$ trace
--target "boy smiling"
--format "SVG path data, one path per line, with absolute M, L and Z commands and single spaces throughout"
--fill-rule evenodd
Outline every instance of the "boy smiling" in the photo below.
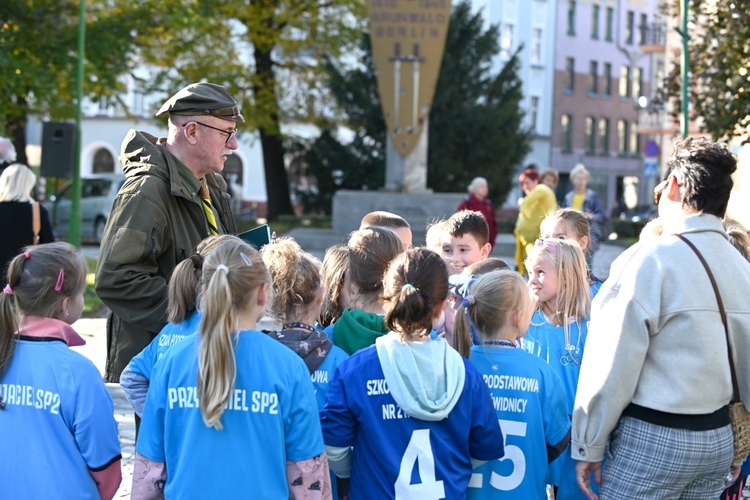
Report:
M 474 263 L 487 258 L 492 248 L 489 242 L 489 227 L 483 215 L 479 212 L 464 210 L 455 213 L 443 224 L 440 240 L 441 244 L 440 255 L 449 267 L 452 274 L 460 274 L 465 268 Z

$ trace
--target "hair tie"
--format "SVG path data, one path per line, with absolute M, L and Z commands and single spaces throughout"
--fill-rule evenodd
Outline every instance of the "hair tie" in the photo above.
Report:
M 227 266 L 223 264 L 220 264 L 216 266 L 216 271 L 223 270 L 228 273 L 229 270 Z
M 202 269 L 203 261 L 203 256 L 198 253 L 193 253 L 190 258 L 193 264 L 195 270 L 200 270 Z
M 6 284 L 3 290 L 3 293 L 7 295 L 13 295 L 14 293 L 14 292 L 11 287 L 10 284 Z
M 405 290 L 408 289 L 418 290 L 413 284 L 409 284 L 407 283 L 401 288 Z
M 29 252 L 27 251 L 26 251 L 22 254 L 25 256 L 26 260 L 29 260 L 30 258 L 31 257 Z
M 253 264 L 249 257 L 244 253 L 240 251 L 240 255 L 243 260 L 247 266 L 252 266 Z
M 469 295 L 462 299 L 462 305 L 466 308 L 467 308 L 471 305 L 475 305 L 476 301 L 473 295 Z
M 64 268 L 61 267 L 59 271 L 59 272 L 56 284 L 54 288 L 55 292 L 60 292 L 63 286 L 64 282 Z

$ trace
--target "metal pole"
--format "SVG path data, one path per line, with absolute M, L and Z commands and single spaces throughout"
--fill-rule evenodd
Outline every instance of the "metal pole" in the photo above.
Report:
M 70 222 L 69 231 L 69 242 L 80 249 L 81 243 L 81 218 L 80 201 L 81 193 L 80 170 L 81 142 L 82 142 L 81 121 L 81 112 L 83 93 L 83 70 L 85 39 L 85 0 L 80 0 L 79 11 L 77 69 L 77 85 L 75 161 L 73 175 Z
M 681 132 L 683 138 L 687 137 L 689 132 L 689 117 L 688 113 L 689 107 L 689 103 L 688 74 L 689 70 L 688 31 L 688 16 L 689 0 L 680 0 L 681 27 L 680 33 L 682 37 L 681 79 L 681 113 L 682 117 L 681 126 Z

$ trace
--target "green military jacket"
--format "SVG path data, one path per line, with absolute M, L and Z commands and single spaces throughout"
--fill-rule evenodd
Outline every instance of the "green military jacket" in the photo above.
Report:
M 152 136 L 131 129 L 123 141 L 120 159 L 126 179 L 114 202 L 103 237 L 97 266 L 95 290 L 110 311 L 107 320 L 107 358 L 105 378 L 109 382 L 118 382 L 121 372 L 133 357 L 146 347 L 167 322 L 167 295 L 168 281 L 177 264 L 194 253 L 197 244 L 209 235 L 206 219 L 198 189 L 200 185 L 184 164 L 173 155 Z M 212 202 L 219 216 L 220 232 L 236 234 L 225 181 L 218 174 L 207 174 L 206 179 Z

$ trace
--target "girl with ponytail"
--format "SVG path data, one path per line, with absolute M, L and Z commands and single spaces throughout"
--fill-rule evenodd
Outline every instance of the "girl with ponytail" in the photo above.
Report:
M 137 444 L 133 489 L 133 498 L 157 498 L 161 495 L 177 498 L 240 498 L 255 490 L 270 498 L 316 498 L 330 495 L 329 471 L 320 430 L 317 407 L 309 372 L 301 358 L 289 349 L 256 329 L 270 296 L 270 276 L 257 251 L 237 237 L 227 237 L 204 259 L 202 275 L 202 316 L 198 335 L 191 336 L 169 349 L 155 367 L 148 394 Z

